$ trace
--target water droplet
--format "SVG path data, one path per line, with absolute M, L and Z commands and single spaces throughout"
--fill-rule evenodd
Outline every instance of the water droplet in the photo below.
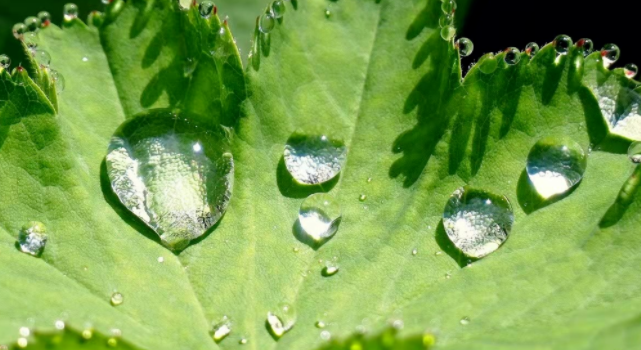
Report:
M 602 55 L 604 65 L 607 67 L 614 63 L 619 59 L 620 55 L 620 50 L 618 46 L 614 44 L 607 44 L 602 48 L 601 53 L 601 57 Z
M 50 24 L 51 18 L 51 16 L 49 12 L 45 11 L 40 11 L 37 16 L 40 21 L 42 27 L 46 27 Z
M 511 48 L 506 49 L 504 58 L 505 62 L 509 65 L 515 65 L 519 63 L 521 58 L 521 54 L 520 50 L 514 47 L 509 47 Z
M 463 325 L 468 325 L 470 323 L 470 319 L 468 317 L 464 317 L 460 320 L 460 324 Z
M 259 29 L 261 33 L 267 34 L 271 32 L 275 26 L 276 21 L 275 20 L 271 13 L 265 13 L 260 17 L 259 22 Z
M 55 321 L 54 326 L 57 330 L 64 330 L 66 326 L 64 321 L 60 320 L 56 320 L 58 321 Z
M 477 64 L 482 73 L 486 74 L 490 74 L 492 73 L 497 69 L 498 65 L 498 61 L 495 57 L 494 54 L 490 53 L 481 57 L 481 58 Z
M 223 316 L 221 320 L 215 324 L 214 324 L 210 333 L 214 341 L 218 343 L 230 334 L 232 330 L 232 322 L 227 316 Z
M 232 194 L 234 167 L 233 157 L 229 151 L 228 139 L 223 130 L 210 125 L 207 118 L 201 116 L 171 113 L 166 110 L 154 110 L 129 120 L 122 125 L 111 140 L 106 161 L 107 171 L 112 188 L 124 206 L 156 232 L 165 246 L 175 250 L 182 250 L 192 240 L 201 236 L 220 219 L 226 209 Z M 194 144 L 200 145 L 201 151 L 195 151 Z
M 330 9 L 328 8 L 326 8 L 324 13 L 326 18 L 329 19 L 331 17 L 332 13 Z
M 267 315 L 267 321 L 270 327 L 271 331 L 274 336 L 278 338 L 282 337 L 285 333 L 292 329 L 295 323 L 296 319 L 296 313 L 294 308 L 290 305 L 286 303 L 282 303 L 278 305 L 278 307 L 275 312 L 270 311 Z
M 37 34 L 34 32 L 28 32 L 23 35 L 23 39 L 22 39 L 27 48 L 33 51 L 34 50 L 36 49 L 38 45 L 37 40 Z
M 392 322 L 392 327 L 397 330 L 400 330 L 404 328 L 404 321 L 400 319 L 397 319 Z
M 91 26 L 98 27 L 102 26 L 104 22 L 105 16 L 105 14 L 99 11 L 91 11 L 88 16 L 87 19 L 87 24 Z
M 19 330 L 19 335 L 23 337 L 27 337 L 30 336 L 31 332 L 31 330 L 27 327 L 21 327 Z
M 442 3 L 441 8 L 444 14 L 452 14 L 456 11 L 457 7 L 457 4 L 455 0 L 443 0 Z
M 64 76 L 63 76 L 57 71 L 53 69 L 50 69 L 49 73 L 55 85 L 56 91 L 59 93 L 63 92 L 65 88 L 65 81 Z
M 631 79 L 635 78 L 638 72 L 638 68 L 637 65 L 631 63 L 624 66 L 624 73 L 626 77 Z
M 48 52 L 45 51 L 40 49 L 35 49 L 37 50 L 32 50 L 32 55 L 34 59 L 40 66 L 45 67 L 49 67 L 51 62 L 51 57 Z
M 558 35 L 555 39 L 553 43 L 553 44 L 558 55 L 562 55 L 567 54 L 569 50 L 572 45 L 572 40 L 569 36 L 565 35 Z
M 78 17 L 78 7 L 77 5 L 72 3 L 67 3 L 69 4 L 64 5 L 63 10 L 64 20 L 66 21 L 70 21 Z
M 331 333 L 329 331 L 325 330 L 323 331 L 321 331 L 320 336 L 321 339 L 327 341 L 331 339 Z
M 27 31 L 26 27 L 24 23 L 16 23 L 12 28 L 12 32 L 15 38 L 19 40 L 21 40 L 23 36 Z
M 425 348 L 430 348 L 436 344 L 436 337 L 431 333 L 425 333 L 422 338 L 422 341 Z
M 210 18 L 213 12 L 214 7 L 214 3 L 210 1 L 204 1 L 200 3 L 199 8 L 199 12 L 201 16 L 202 17 L 206 19 Z
M 298 247 L 294 247 L 293 250 L 294 253 L 298 253 L 299 252 L 299 248 Z
M 287 169 L 293 178 L 300 183 L 310 185 L 317 185 L 328 181 L 337 176 L 340 172 L 346 157 L 346 150 L 343 141 L 333 140 L 323 135 L 306 135 L 294 133 L 287 141 L 284 151 L 284 161 Z
M 435 251 L 435 256 L 439 256 L 443 254 L 442 253 L 441 251 L 437 251 L 436 253 Z
M 363 202 L 364 201 L 368 198 L 367 197 L 365 194 L 361 194 L 359 197 L 359 201 Z
M 11 64 L 11 60 L 9 56 L 2 54 L 0 54 L 0 69 L 7 69 L 9 68 Z
M 506 239 L 511 230 L 514 219 L 512 208 L 506 196 L 497 195 L 481 190 L 463 186 L 454 192 L 445 206 L 443 217 L 443 223 L 447 234 L 452 243 L 466 255 L 473 258 L 481 258 L 495 251 Z
M 41 22 L 37 17 L 33 16 L 30 16 L 26 18 L 24 22 L 26 27 L 26 30 L 30 32 L 34 32 L 38 30 L 41 26 Z
M 451 277 L 451 275 L 449 272 L 445 274 L 445 278 L 448 279 L 452 278 Z
M 270 8 L 272 16 L 277 19 L 283 17 L 283 16 L 286 11 L 285 1 L 281 0 L 276 0 L 271 4 L 271 8 Z
M 567 192 L 571 188 L 580 182 L 587 165 L 587 157 L 584 150 L 578 143 L 567 137 L 547 137 L 538 141 L 532 148 L 528 156 L 526 168 L 529 178 L 537 192 L 545 199 Z
M 324 193 L 318 193 L 309 196 L 303 201 L 299 210 L 299 220 L 301 227 L 305 232 L 308 235 L 317 242 L 326 240 L 332 237 L 336 232 L 339 226 L 342 216 L 341 208 L 337 201 L 331 195 Z
M 157 260 L 159 263 L 163 263 L 164 261 L 164 257 L 160 256 L 162 257 L 158 257 Z
M 532 57 L 536 55 L 539 52 L 540 48 L 538 44 L 534 42 L 531 42 L 526 45 L 525 50 L 526 54 L 527 54 Z
M 418 249 L 416 248 L 415 247 L 412 251 L 412 255 L 415 256 L 418 254 Z
M 449 41 L 453 39 L 451 38 L 454 38 L 456 34 L 456 30 L 455 27 L 451 26 L 446 26 L 441 29 L 440 34 L 443 40 Z
M 594 44 L 592 40 L 588 38 L 583 38 L 579 40 L 578 40 L 576 44 L 576 46 L 579 50 L 583 52 L 584 56 L 587 56 L 594 51 Z
M 46 228 L 44 224 L 40 222 L 34 221 L 23 226 L 19 234 L 18 243 L 22 252 L 35 256 L 40 256 L 45 248 L 48 238 L 46 232 Z
M 636 142 L 632 142 L 628 150 L 628 156 L 631 161 L 636 164 L 641 164 L 641 142 L 637 141 Z
M 187 58 L 185 61 L 184 67 L 183 68 L 183 72 L 185 77 L 190 77 L 196 69 L 197 65 L 197 61 L 195 59 L 191 58 Z
M 26 338 L 22 337 L 17 340 L 17 344 L 19 348 L 26 348 L 28 345 L 28 340 Z
M 445 14 L 439 17 L 439 25 L 441 28 L 449 26 L 452 26 L 454 21 L 454 15 L 452 14 Z
M 458 50 L 459 50 L 460 56 L 465 57 L 466 57 L 472 54 L 474 47 L 474 46 L 471 40 L 467 38 L 463 37 L 457 40 L 455 45 Z
M 371 183 L 373 181 L 372 177 L 370 177 L 367 179 L 367 183 Z
M 329 259 L 325 262 L 325 266 L 322 271 L 322 275 L 327 277 L 332 276 L 338 273 L 339 271 L 340 266 L 339 265 L 336 257 L 333 258 L 335 259 Z
M 321 329 L 325 327 L 326 326 L 325 322 L 324 322 L 320 320 L 315 323 L 315 325 L 316 327 Z
M 177 3 L 180 10 L 185 11 L 189 10 L 191 8 L 192 4 L 195 1 L 191 0 L 177 0 Z
M 82 331 L 81 335 L 84 340 L 88 340 L 92 338 L 93 336 L 93 331 L 91 328 L 87 328 Z
M 243 338 L 240 339 L 239 342 L 240 345 L 244 345 L 248 343 L 248 340 L 247 339 L 243 337 Z
M 117 306 L 121 305 L 124 301 L 124 295 L 119 292 L 114 292 L 111 297 L 111 303 L 113 306 Z

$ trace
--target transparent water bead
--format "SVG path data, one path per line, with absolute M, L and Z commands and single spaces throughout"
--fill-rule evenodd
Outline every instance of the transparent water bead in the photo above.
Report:
M 527 44 L 525 48 L 525 53 L 530 56 L 532 57 L 534 56 L 539 52 L 540 48 L 538 44 L 534 42 L 531 42 Z
M 19 40 L 21 40 L 23 36 L 27 31 L 26 25 L 23 23 L 16 23 L 12 28 L 12 32 L 15 38 Z
M 232 329 L 232 322 L 227 316 L 223 316 L 221 320 L 214 324 L 210 333 L 213 339 L 217 343 L 221 341 L 231 333 Z
M 628 156 L 631 161 L 636 164 L 641 164 L 641 142 L 637 141 L 632 143 L 631 144 L 628 150 Z
M 581 38 L 583 39 L 578 40 L 576 44 L 576 47 L 583 52 L 584 56 L 587 56 L 594 51 L 594 44 L 592 40 L 588 38 Z
M 72 3 L 67 3 L 69 4 L 64 5 L 63 10 L 64 20 L 66 21 L 70 21 L 78 17 L 78 7 L 77 5 Z
M 51 16 L 49 12 L 45 11 L 40 11 L 37 16 L 40 21 L 42 27 L 46 27 L 50 24 L 51 18 Z
M 322 275 L 327 277 L 332 276 L 338 273 L 340 268 L 337 257 L 332 258 L 334 259 L 329 259 L 325 261 L 325 265 L 322 271 Z
M 443 27 L 440 32 L 440 34 L 443 40 L 449 41 L 453 39 L 456 34 L 456 30 L 455 27 L 450 25 L 450 26 Z
M 461 57 L 466 57 L 472 54 L 473 50 L 474 50 L 474 46 L 471 40 L 467 38 L 463 37 L 457 40 L 455 44 L 456 47 L 459 51 Z
M 271 13 L 264 13 L 259 19 L 259 29 L 261 33 L 267 34 L 271 32 L 275 26 L 276 21 Z
M 41 26 L 41 22 L 37 17 L 33 16 L 29 16 L 24 21 L 26 28 L 27 31 L 33 32 L 37 31 L 40 27 Z
M 23 42 L 30 50 L 34 50 L 36 49 L 38 45 L 37 38 L 37 34 L 34 32 L 28 32 L 23 35 Z
M 455 0 L 442 0 L 441 8 L 444 14 L 451 14 L 455 12 L 457 8 L 457 4 Z
M 58 93 L 60 93 L 64 91 L 65 87 L 65 80 L 63 75 L 62 75 L 57 71 L 53 69 L 50 69 L 50 73 L 49 73 L 55 85 L 56 91 Z
M 471 322 L 470 321 L 469 317 L 463 317 L 462 319 L 461 317 L 460 324 L 463 325 L 467 325 Z
M 318 242 L 326 240 L 334 236 L 340 224 L 342 214 L 340 206 L 333 196 L 325 193 L 318 193 L 309 196 L 303 201 L 299 210 L 299 220 L 301 227 L 309 237 Z
M 562 55 L 567 54 L 570 49 L 572 45 L 572 40 L 569 36 L 565 35 L 558 35 L 555 39 L 553 43 L 557 54 Z
M 283 0 L 275 0 L 271 5 L 270 10 L 273 17 L 277 19 L 282 18 L 284 14 L 286 11 L 285 1 Z
M 214 3 L 210 1 L 204 1 L 200 3 L 199 8 L 199 12 L 201 16 L 202 17 L 206 19 L 210 18 L 213 12 L 214 7 Z
M 473 258 L 481 258 L 495 251 L 507 238 L 511 230 L 514 219 L 512 208 L 506 196 L 498 195 L 481 190 L 468 187 L 463 187 L 454 192 L 445 206 L 443 217 L 443 223 L 447 235 L 454 245 L 467 256 Z
M 346 158 L 346 148 L 343 142 L 338 140 L 334 140 L 324 135 L 307 135 L 299 133 L 294 133 L 288 140 L 284 149 L 284 160 L 287 170 L 296 181 L 302 184 L 311 185 L 315 185 L 327 182 L 337 176 L 340 172 Z
M 39 49 L 36 49 L 31 51 L 33 57 L 36 62 L 37 63 L 42 67 L 49 67 L 51 62 L 51 57 L 49 53 L 43 50 Z
M 514 47 L 509 47 L 511 48 L 506 49 L 504 58 L 505 62 L 509 65 L 515 65 L 519 63 L 521 58 L 521 53 L 519 49 Z
M 282 337 L 285 333 L 292 329 L 295 324 L 296 320 L 296 313 L 294 308 L 290 305 L 286 303 L 281 303 L 275 311 L 269 311 L 267 314 L 267 322 L 271 331 L 274 336 L 278 338 Z
M 529 178 L 537 192 L 545 199 L 561 194 L 566 192 L 581 181 L 587 165 L 587 156 L 583 148 L 573 140 L 564 136 L 559 137 L 547 137 L 540 140 L 533 146 L 528 156 L 526 168 Z
M 124 301 L 124 297 L 122 293 L 118 292 L 114 292 L 111 297 L 110 301 L 113 306 L 117 306 L 121 305 Z
M 630 63 L 630 64 L 625 65 L 624 69 L 624 73 L 626 77 L 631 79 L 635 78 L 638 73 L 638 66 L 634 64 Z
M 619 59 L 620 55 L 620 50 L 618 46 L 614 44 L 606 44 L 601 50 L 601 55 L 603 59 L 603 64 L 607 67 L 608 67 L 614 63 Z
M 11 60 L 9 56 L 2 54 L 0 54 L 0 69 L 7 69 L 9 68 L 11 64 Z
M 454 14 L 445 14 L 439 17 L 439 25 L 441 28 L 449 26 L 452 26 L 454 21 Z
M 40 256 L 44 250 L 48 239 L 45 226 L 42 222 L 33 221 L 23 226 L 19 233 L 18 242 L 21 251 L 36 257 Z
M 489 53 L 480 58 L 477 64 L 478 67 L 481 72 L 485 74 L 490 74 L 494 72 L 498 67 L 498 61 L 494 55 L 495 54 Z
M 228 139 L 224 131 L 209 124 L 208 118 L 195 115 L 173 113 L 167 110 L 153 110 L 129 120 L 122 125 L 111 140 L 106 158 L 106 167 L 112 188 L 123 205 L 158 234 L 163 244 L 173 250 L 184 249 L 190 241 L 201 236 L 221 218 L 227 208 L 232 192 L 234 173 L 234 162 L 228 146 Z

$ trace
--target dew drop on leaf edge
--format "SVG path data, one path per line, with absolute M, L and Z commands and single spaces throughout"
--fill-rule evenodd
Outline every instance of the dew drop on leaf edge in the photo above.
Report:
M 594 44 L 592 40 L 588 38 L 582 38 L 576 42 L 576 47 L 583 52 L 583 55 L 586 56 L 593 52 L 594 48 Z
M 64 21 L 70 21 L 78 17 L 78 6 L 73 3 L 69 3 L 64 5 L 63 10 Z
M 639 141 L 635 141 L 630 144 L 628 151 L 628 156 L 630 160 L 631 161 L 635 164 L 641 164 L 641 142 Z
M 289 138 L 286 143 L 284 150 L 283 157 L 285 165 L 292 178 L 301 184 L 308 185 L 318 185 L 329 181 L 338 176 L 342 168 L 346 158 L 346 147 L 342 141 L 333 139 L 325 135 L 294 133 Z
M 33 32 L 38 31 L 41 25 L 41 21 L 37 18 L 39 17 L 32 16 L 28 16 L 24 21 L 26 28 L 27 32 Z
M 51 16 L 49 12 L 45 11 L 40 11 L 37 16 L 40 21 L 42 27 L 47 26 L 48 26 L 51 20 Z
M 204 1 L 199 4 L 199 12 L 201 17 L 206 19 L 210 18 L 213 12 L 214 7 L 214 3 L 210 1 Z
M 572 45 L 572 40 L 569 36 L 565 35 L 559 35 L 555 38 L 554 42 L 554 46 L 557 53 L 557 54 L 562 55 L 567 54 L 570 49 Z
M 48 239 L 47 232 L 45 225 L 41 222 L 33 221 L 23 226 L 19 233 L 18 244 L 22 252 L 34 256 L 39 257 L 44 250 Z
M 309 196 L 302 202 L 299 211 L 299 222 L 301 227 L 305 234 L 315 241 L 320 242 L 325 241 L 331 238 L 336 234 L 342 218 L 342 214 L 340 206 L 337 201 L 332 195 L 325 193 L 317 193 Z
M 264 14 L 260 16 L 258 26 L 259 24 L 259 31 L 263 33 L 264 34 L 269 34 L 274 28 L 276 23 L 275 19 L 271 13 L 264 13 Z
M 452 14 L 456 11 L 457 7 L 457 4 L 455 0 L 442 0 L 441 9 L 443 12 L 443 14 Z
M 452 26 L 447 26 L 442 28 L 441 29 L 440 34 L 442 39 L 448 41 L 452 39 L 456 34 L 456 28 Z
M 114 192 L 125 207 L 158 234 L 163 244 L 173 250 L 183 250 L 191 240 L 201 236 L 217 222 L 225 212 L 232 193 L 234 174 L 234 162 L 229 148 L 228 137 L 223 129 L 213 125 L 207 118 L 195 114 L 176 113 L 162 108 L 141 114 L 124 122 L 111 139 L 106 158 L 107 174 Z
M 473 50 L 474 50 L 474 46 L 471 40 L 467 38 L 463 37 L 456 40 L 456 46 L 459 51 L 461 57 L 466 57 L 472 54 Z
M 615 44 L 606 44 L 604 46 L 600 52 L 603 59 L 603 62 L 606 67 L 608 67 L 612 64 L 618 61 L 618 60 L 620 56 L 620 51 L 619 47 Z
M 40 66 L 45 67 L 49 67 L 51 63 L 51 58 L 50 54 L 46 51 L 41 49 L 36 49 L 31 51 L 31 53 L 34 59 Z
M 540 140 L 532 147 L 527 158 L 526 169 L 529 179 L 540 196 L 545 199 L 562 194 L 568 191 L 582 180 L 587 164 L 587 156 L 583 148 L 576 142 L 570 138 L 565 136 L 550 136 Z
M 274 18 L 278 19 L 283 17 L 284 13 L 286 12 L 286 8 L 285 1 L 283 0 L 274 0 L 270 7 L 271 14 Z
M 521 53 L 519 49 L 514 47 L 511 47 L 505 50 L 505 52 L 504 61 L 509 65 L 515 65 L 519 63 L 521 59 Z
M 507 239 L 514 221 L 514 216 L 511 204 L 505 196 L 495 194 L 479 189 L 472 188 L 467 186 L 458 189 L 451 195 L 444 209 L 443 218 L 443 224 L 447 235 L 451 242 L 468 257 L 475 258 L 481 258 L 497 250 Z
M 11 60 L 9 56 L 2 54 L 0 54 L 0 69 L 7 69 L 9 68 L 11 64 Z
M 12 28 L 12 32 L 15 38 L 19 40 L 21 40 L 24 34 L 27 31 L 26 26 L 25 24 L 20 22 L 21 23 L 16 23 Z
M 531 42 L 526 45 L 525 50 L 526 54 L 527 54 L 532 57 L 536 55 L 539 52 L 540 48 L 538 44 L 534 42 Z
M 638 73 L 638 66 L 634 64 L 630 63 L 631 64 L 626 64 L 624 67 L 624 73 L 626 77 L 631 79 L 635 78 Z

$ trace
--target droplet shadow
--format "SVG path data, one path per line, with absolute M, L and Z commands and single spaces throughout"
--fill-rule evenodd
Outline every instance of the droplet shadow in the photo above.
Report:
M 525 168 L 520 175 L 517 187 L 517 199 L 522 210 L 528 215 L 534 212 L 559 201 L 565 198 L 571 194 L 580 186 L 580 182 L 571 188 L 566 192 L 562 194 L 556 195 L 550 198 L 546 199 L 540 196 L 530 179 Z
M 603 217 L 599 224 L 600 229 L 610 227 L 619 222 L 626 212 L 636 196 L 636 194 L 641 186 L 641 165 L 638 165 L 632 174 L 624 184 L 621 189 L 615 201 Z
M 444 228 L 442 219 L 437 226 L 435 233 L 435 239 L 442 251 L 446 253 L 462 268 L 466 267 L 470 263 L 475 261 L 478 259 L 473 259 L 468 257 L 459 249 L 451 242 Z
M 338 182 L 340 174 L 329 181 L 322 184 L 314 185 L 304 185 L 297 182 L 291 175 L 287 169 L 283 157 L 281 157 L 277 167 L 277 183 L 280 193 L 284 196 L 290 198 L 305 198 L 315 193 L 325 192 L 326 193 L 333 189 Z
M 278 342 L 280 339 L 274 332 L 272 328 L 267 320 L 266 319 L 264 324 L 266 329 L 268 333 L 272 338 L 273 340 Z

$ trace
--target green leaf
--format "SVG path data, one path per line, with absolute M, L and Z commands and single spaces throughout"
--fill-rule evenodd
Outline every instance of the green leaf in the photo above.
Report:
M 0 93 L 0 276 L 0 344 L 15 342 L 20 327 L 47 328 L 60 318 L 77 328 L 87 323 L 104 335 L 117 328 L 131 345 L 143 349 L 209 349 L 226 348 L 281 349 L 340 348 L 349 345 L 356 330 L 377 334 L 366 349 L 387 348 L 384 336 L 390 322 L 402 320 L 401 342 L 407 349 L 422 348 L 421 334 L 435 334 L 437 347 L 450 349 L 545 348 L 629 348 L 638 345 L 640 279 L 636 278 L 639 215 L 638 172 L 624 153 L 631 135 L 612 135 L 604 121 L 603 97 L 614 99 L 623 110 L 637 102 L 636 82 L 624 79 L 621 70 L 603 71 L 598 53 L 585 58 L 577 48 L 559 57 L 550 44 L 532 58 L 524 54 L 518 65 L 506 65 L 502 54 L 486 56 L 481 64 L 496 63 L 497 69 L 487 75 L 478 64 L 461 80 L 460 59 L 453 43 L 442 40 L 438 26 L 440 1 L 288 1 L 286 14 L 269 35 L 256 34 L 247 68 L 243 68 L 230 31 L 216 15 L 203 20 L 195 8 L 180 12 L 171 0 L 114 2 L 107 10 L 107 22 L 100 28 L 88 27 L 78 20 L 41 30 L 39 47 L 52 54 L 52 66 L 66 78 L 66 90 L 56 96 L 48 70 L 36 67 L 30 80 L 24 71 L 11 77 L 2 71 Z M 234 130 L 232 145 L 236 165 L 234 194 L 226 214 L 209 234 L 175 255 L 160 244 L 157 235 L 124 208 L 113 193 L 103 165 L 109 139 L 125 120 L 150 108 L 169 108 L 200 114 Z M 451 193 L 465 184 L 508 197 L 516 218 L 509 239 L 498 251 L 472 264 L 449 243 L 442 224 L 443 209 Z M 524 170 L 528 151 L 540 138 L 561 134 L 592 150 L 582 184 L 563 197 L 544 203 L 533 189 Z M 319 130 L 345 142 L 349 152 L 339 180 L 324 188 L 298 186 L 283 167 L 283 147 L 291 133 Z M 309 247 L 297 239 L 296 220 L 304 197 L 321 189 L 335 195 L 343 210 L 343 220 L 335 237 L 320 247 Z M 50 239 L 40 260 L 19 252 L 14 245 L 21 226 L 33 219 L 45 223 Z M 284 301 L 293 305 L 298 313 L 295 327 L 278 340 L 267 331 L 266 315 Z M 225 314 L 233 321 L 232 333 L 218 344 L 208 333 Z M 340 271 L 335 276 L 322 276 L 319 261 L 339 257 Z M 112 306 L 109 301 L 115 290 L 125 296 L 122 305 Z M 326 330 L 336 342 L 327 344 L 319 334 Z M 618 91 L 635 98 L 617 100 Z M 327 324 L 323 330 L 314 327 L 317 320 Z

